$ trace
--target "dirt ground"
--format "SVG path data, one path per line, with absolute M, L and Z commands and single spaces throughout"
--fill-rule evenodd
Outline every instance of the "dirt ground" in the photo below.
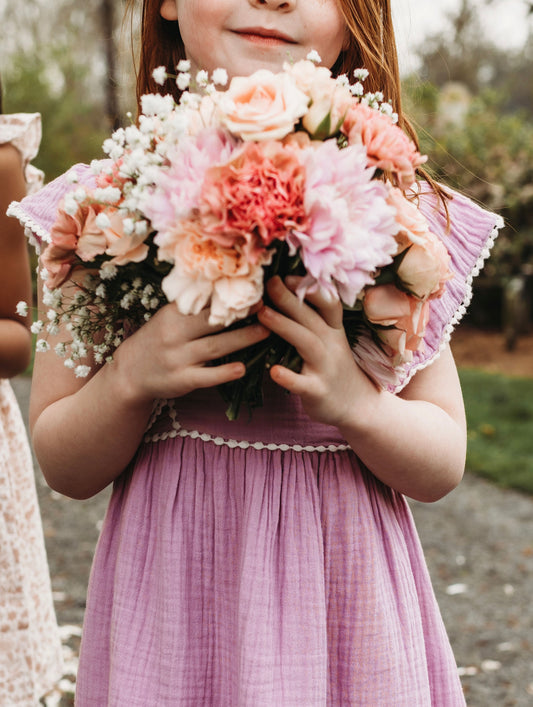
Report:
M 525 335 L 518 338 L 515 349 L 511 352 L 506 349 L 504 336 L 498 331 L 475 329 L 462 324 L 453 334 L 451 345 L 457 364 L 462 367 L 479 368 L 487 371 L 522 377 L 533 377 L 533 334 Z

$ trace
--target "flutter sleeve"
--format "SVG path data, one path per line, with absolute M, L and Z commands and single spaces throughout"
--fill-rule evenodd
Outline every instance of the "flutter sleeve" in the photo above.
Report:
M 39 113 L 18 113 L 14 114 L 0 114 L 0 145 L 8 143 L 13 145 L 20 153 L 22 157 L 24 173 L 28 193 L 34 192 L 41 187 L 44 179 L 44 173 L 29 163 L 37 156 L 42 136 L 41 117 Z
M 18 219 L 24 227 L 31 244 L 40 252 L 42 243 L 50 242 L 50 230 L 55 221 L 58 206 L 67 193 L 72 192 L 77 186 L 93 186 L 95 178 L 93 171 L 89 165 L 83 164 L 77 164 L 34 194 L 29 195 L 19 202 L 12 202 L 8 209 L 7 214 Z
M 426 192 L 420 195 L 420 208 L 429 223 L 430 230 L 440 238 L 445 245 L 451 257 L 451 267 L 455 276 L 446 285 L 443 296 L 430 302 L 430 317 L 425 333 L 423 350 L 415 352 L 412 362 L 406 365 L 397 383 L 389 388 L 398 393 L 406 385 L 416 372 L 429 365 L 438 358 L 441 351 L 450 340 L 453 331 L 465 314 L 472 298 L 472 287 L 474 279 L 481 271 L 497 236 L 499 229 L 503 227 L 503 221 L 500 216 L 485 210 L 463 195 L 451 191 L 453 198 L 448 202 L 449 218 L 449 226 L 441 203 L 434 195 Z

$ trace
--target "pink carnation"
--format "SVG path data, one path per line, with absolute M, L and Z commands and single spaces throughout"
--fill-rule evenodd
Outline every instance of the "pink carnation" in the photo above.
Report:
M 142 211 L 150 220 L 154 229 L 163 235 L 167 231 L 172 231 L 176 222 L 181 219 L 190 217 L 192 210 L 198 207 L 202 185 L 206 172 L 213 164 L 225 162 L 229 159 L 234 148 L 234 142 L 218 129 L 205 129 L 195 137 L 183 137 L 177 146 L 170 149 L 166 156 L 168 164 L 157 175 L 154 188 L 149 191 L 142 205 Z
M 301 249 L 301 257 L 307 271 L 298 293 L 303 297 L 307 291 L 321 290 L 333 298 L 339 297 L 351 307 L 365 286 L 374 282 L 375 271 L 391 262 L 396 249 L 395 235 L 398 230 L 394 209 L 385 201 L 389 189 L 385 183 L 372 179 L 374 170 L 367 167 L 365 150 L 360 146 L 351 146 L 340 150 L 333 139 L 304 151 L 303 159 L 307 173 L 305 205 L 310 221 L 306 231 L 296 231 L 287 239 L 294 251 Z
M 415 169 L 426 161 L 428 157 L 420 155 L 414 144 L 398 125 L 394 124 L 390 117 L 375 110 L 363 103 L 355 103 L 348 111 L 342 126 L 342 131 L 348 138 L 349 145 L 363 144 L 367 152 L 369 164 L 384 171 L 392 173 L 396 176 L 399 188 L 406 189 L 415 182 Z
M 274 239 L 283 240 L 291 229 L 305 229 L 307 221 L 304 205 L 305 172 L 295 149 L 273 141 L 258 144 L 248 143 L 225 164 L 217 165 L 207 170 L 200 197 L 200 217 L 203 230 L 223 244 L 228 244 L 228 237 L 233 238 L 236 233 L 246 240 L 255 235 L 265 247 L 270 245 Z

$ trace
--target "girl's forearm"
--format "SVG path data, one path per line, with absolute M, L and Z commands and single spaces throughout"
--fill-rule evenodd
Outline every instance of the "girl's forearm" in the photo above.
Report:
M 107 486 L 124 470 L 134 455 L 141 441 L 152 410 L 152 403 L 145 401 L 139 402 L 129 395 L 129 387 L 117 373 L 113 363 L 105 366 L 77 392 L 54 401 L 40 413 L 33 426 L 32 441 L 41 469 L 49 485 L 58 492 L 71 497 L 81 499 L 89 498 Z
M 363 412 L 355 408 L 351 419 L 341 428 L 341 432 L 368 469 L 382 481 L 396 490 L 414 499 L 426 502 L 436 501 L 454 488 L 461 480 L 464 470 L 466 447 L 466 429 L 442 409 L 433 403 L 417 400 L 406 400 L 386 392 L 376 393 L 373 405 L 362 408 Z

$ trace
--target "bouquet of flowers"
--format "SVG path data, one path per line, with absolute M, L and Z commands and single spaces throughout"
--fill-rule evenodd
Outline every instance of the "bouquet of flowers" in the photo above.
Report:
M 431 298 L 440 297 L 451 274 L 447 249 L 429 229 L 410 192 L 415 183 L 416 168 L 426 160 L 396 123 L 397 117 L 381 94 L 364 93 L 365 70 L 356 71 L 353 83 L 345 76 L 334 78 L 312 53 L 306 60 L 286 65 L 280 73 L 261 70 L 247 77 L 234 77 L 227 87 L 226 71 L 199 72 L 192 81 L 186 61 L 179 64 L 176 80 L 183 94 L 177 104 L 170 95 L 148 95 L 141 97 L 142 112 L 137 123 L 115 132 L 103 145 L 109 160 L 94 161 L 95 188 L 77 186 L 64 198 L 40 261 L 46 305 L 51 307 L 46 325 L 38 321 L 35 328 L 53 333 L 65 321 L 73 339 L 55 348 L 79 377 L 89 373 L 80 360 L 90 353 L 98 364 L 112 359 L 114 348 L 167 302 L 173 302 L 184 316 L 208 308 L 212 325 L 239 326 L 249 321 L 254 306 L 264 297 L 264 282 L 274 274 L 302 274 L 298 296 L 317 291 L 343 302 L 347 335 L 360 366 L 382 386 L 392 382 L 403 366 L 422 345 Z M 297 370 L 302 361 L 295 350 L 275 336 L 232 357 L 246 362 L 246 377 L 220 388 L 229 405 L 227 415 L 234 420 L 242 402 L 254 407 L 261 404 L 264 369 L 280 362 Z M 62 287 L 73 279 L 75 296 L 63 297 Z M 161 83 L 168 77 L 161 66 L 153 76 Z M 46 350 L 49 344 L 42 338 L 36 348 Z

